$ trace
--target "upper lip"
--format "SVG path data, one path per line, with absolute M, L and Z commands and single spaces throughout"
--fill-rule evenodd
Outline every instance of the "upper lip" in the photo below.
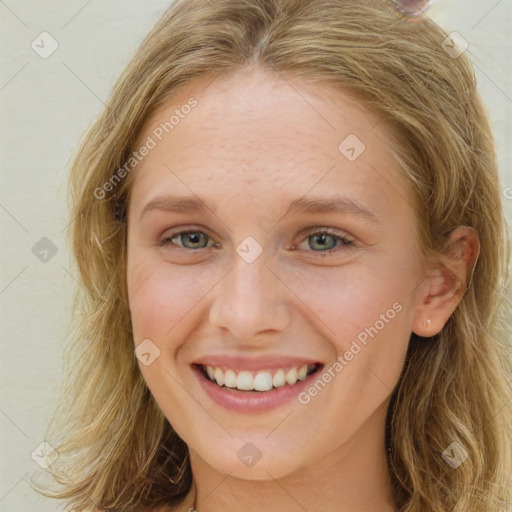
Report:
M 202 356 L 191 364 L 231 369 L 253 371 L 269 369 L 290 368 L 295 367 L 299 368 L 305 365 L 314 364 L 319 364 L 319 361 L 315 359 L 281 355 L 272 355 L 247 357 L 236 355 L 224 355 L 218 354 L 216 355 Z

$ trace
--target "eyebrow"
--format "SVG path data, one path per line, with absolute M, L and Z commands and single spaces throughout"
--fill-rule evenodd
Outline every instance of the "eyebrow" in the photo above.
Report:
M 313 197 L 309 198 L 305 197 L 293 200 L 289 205 L 284 216 L 296 212 L 312 214 L 327 213 L 339 213 L 357 215 L 368 221 L 375 222 L 379 222 L 380 218 L 374 210 L 352 199 L 342 196 L 327 196 L 325 197 Z M 203 201 L 197 197 L 191 196 L 185 196 L 165 195 L 167 196 L 157 197 L 146 204 L 141 213 L 140 220 L 147 213 L 155 210 L 181 213 L 215 211 L 218 209 L 215 203 L 210 207 Z
M 380 220 L 376 212 L 368 207 L 350 198 L 342 196 L 330 196 L 326 197 L 300 198 L 291 202 L 285 214 L 286 215 L 293 212 L 310 213 L 341 213 L 358 215 L 369 221 L 376 222 Z

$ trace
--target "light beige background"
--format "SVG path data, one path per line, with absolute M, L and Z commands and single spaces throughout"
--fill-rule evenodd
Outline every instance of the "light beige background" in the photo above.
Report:
M 169 4 L 168 0 L 135 1 L 107 0 L 0 0 L 1 39 L 0 93 L 1 111 L 0 149 L 2 172 L 0 194 L 1 249 L 0 302 L 1 306 L 0 471 L 0 511 L 62 511 L 62 504 L 38 497 L 25 481 L 28 476 L 44 472 L 30 455 L 40 444 L 58 398 L 62 373 L 62 354 L 70 318 L 70 305 L 75 279 L 70 270 L 70 254 L 66 245 L 67 209 L 66 181 L 70 156 L 80 136 L 99 112 L 114 82 L 145 35 Z M 450 31 L 458 31 L 468 42 L 481 92 L 488 107 L 496 135 L 507 216 L 512 220 L 512 39 L 512 0 L 435 0 L 428 14 Z M 51 40 L 39 35 L 46 30 L 58 44 L 57 50 L 45 60 L 30 45 L 35 40 L 40 52 L 50 50 Z M 54 256 L 32 248 L 46 236 L 58 250 Z

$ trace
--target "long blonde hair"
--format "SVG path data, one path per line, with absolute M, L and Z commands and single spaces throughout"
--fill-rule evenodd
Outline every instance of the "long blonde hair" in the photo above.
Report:
M 190 489 L 192 478 L 187 446 L 175 433 L 150 393 L 136 362 L 126 287 L 126 213 L 134 171 L 114 183 L 111 177 L 128 162 L 146 120 L 174 93 L 193 79 L 238 70 L 255 63 L 276 73 L 289 73 L 310 81 L 326 81 L 353 93 L 390 125 L 401 144 L 396 160 L 416 195 L 420 245 L 424 254 L 443 254 L 448 234 L 459 225 L 473 226 L 480 235 L 481 253 L 462 301 L 439 334 L 426 341 L 412 334 L 403 373 L 392 395 L 387 418 L 388 461 L 397 505 L 401 511 L 504 512 L 511 505 L 511 435 L 510 331 L 505 322 L 509 245 L 502 205 L 496 155 L 488 117 L 478 95 L 472 65 L 465 53 L 455 58 L 442 45 L 448 34 L 424 15 L 412 22 L 381 0 L 177 0 L 154 27 L 114 87 L 107 106 L 84 137 L 71 168 L 71 240 L 81 284 L 76 295 L 73 338 L 66 350 L 65 380 L 59 407 L 48 429 L 47 440 L 60 454 L 49 470 L 61 489 L 35 488 L 46 496 L 69 499 L 69 510 L 133 510 L 137 504 L 153 507 L 180 502 Z M 442 452 L 455 441 L 468 452 L 468 459 L 456 469 L 443 461 Z

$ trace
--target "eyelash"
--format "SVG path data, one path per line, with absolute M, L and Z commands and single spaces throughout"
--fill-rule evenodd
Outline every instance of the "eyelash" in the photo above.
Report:
M 310 233 L 301 241 L 301 243 L 311 237 L 317 235 L 329 235 L 340 242 L 337 248 L 321 251 L 312 251 L 314 250 L 307 251 L 320 254 L 323 257 L 337 255 L 343 248 L 350 249 L 355 247 L 354 241 L 332 230 L 324 228 Z M 173 233 L 169 236 L 167 236 L 158 243 L 162 247 L 166 247 L 172 244 L 177 250 L 181 252 L 194 254 L 207 248 L 188 249 L 174 244 L 171 240 L 182 235 L 202 233 L 211 240 L 211 239 L 204 231 L 198 230 L 184 230 Z M 295 244 L 293 244 L 293 248 L 295 249 Z

